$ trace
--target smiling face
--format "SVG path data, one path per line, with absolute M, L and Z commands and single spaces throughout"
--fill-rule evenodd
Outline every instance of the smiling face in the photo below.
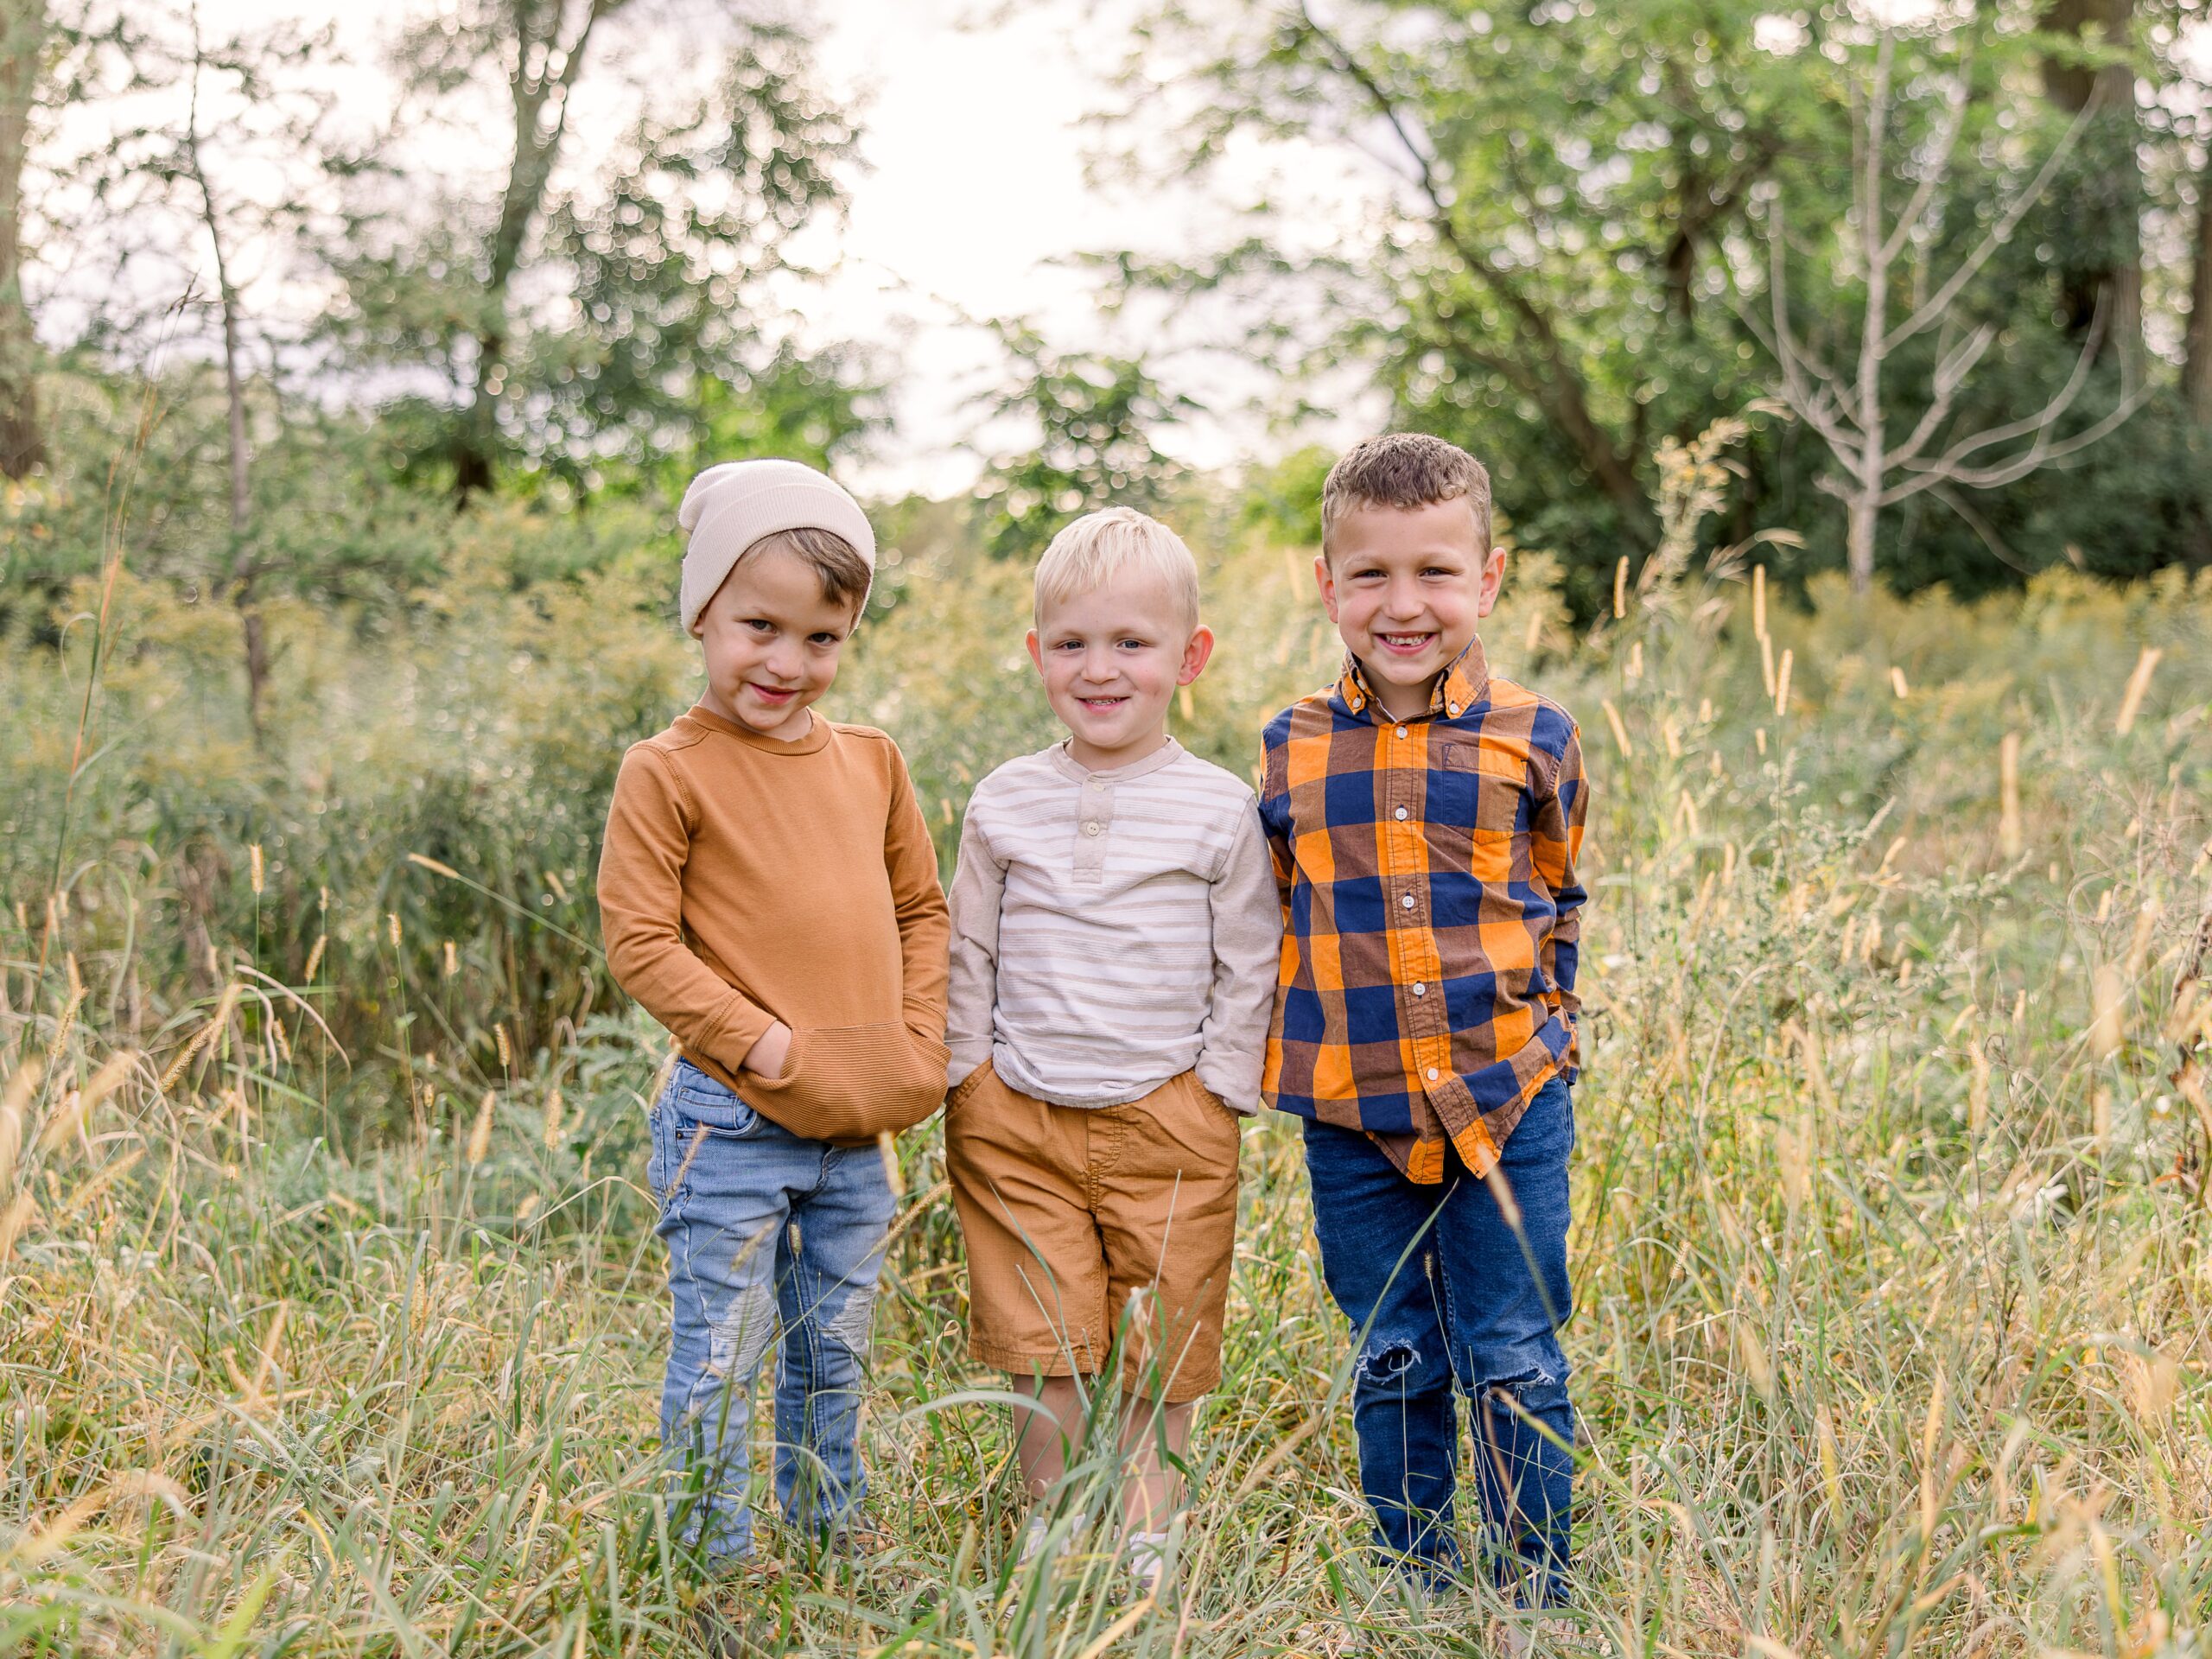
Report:
M 822 576 L 800 557 L 782 547 L 760 548 L 741 559 L 700 613 L 691 630 L 702 645 L 708 684 L 702 701 L 713 712 L 760 735 L 791 742 L 804 736 L 812 728 L 809 707 L 834 683 L 842 645 L 858 617 L 855 601 L 825 597 Z
M 1027 637 L 1028 648 L 1041 673 L 1051 709 L 1071 733 L 1071 757 L 1090 770 L 1110 770 L 1142 759 L 1166 741 L 1166 708 L 1178 686 L 1193 683 L 1203 671 L 1214 643 L 1209 629 L 1191 626 L 1165 581 L 1139 569 L 1112 577 L 1094 588 L 1051 601 Z
M 1315 563 L 1325 607 L 1347 647 L 1359 661 L 1383 710 L 1401 719 L 1425 713 L 1437 679 L 1476 636 L 1478 622 L 1495 607 L 1506 560 L 1503 549 L 1486 549 L 1469 499 L 1460 497 L 1409 509 L 1364 505 L 1349 508 L 1332 526 L 1327 550 Z

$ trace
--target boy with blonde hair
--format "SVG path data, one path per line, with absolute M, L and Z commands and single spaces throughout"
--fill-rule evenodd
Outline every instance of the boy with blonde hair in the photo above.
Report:
M 666 1447 L 692 1484 L 682 1535 L 718 1571 L 753 1555 L 747 1445 L 754 1381 L 781 1328 L 773 1484 L 789 1523 L 804 1535 L 855 1542 L 865 1482 L 856 1445 L 857 1416 L 876 1281 L 894 1201 L 875 1137 L 920 1121 L 943 1099 L 946 915 L 933 845 L 898 748 L 881 731 L 822 720 L 810 707 L 834 683 L 842 646 L 866 606 L 875 542 L 861 508 L 829 478 L 796 462 L 762 460 L 710 467 L 683 499 L 682 624 L 702 645 L 706 683 L 696 707 L 626 753 L 611 803 L 598 887 L 608 964 L 619 983 L 674 1034 L 679 1058 L 652 1111 L 649 1183 L 662 1208 L 657 1231 L 667 1245 L 673 1323 L 661 1411 Z
M 1261 809 L 1289 921 L 1264 1084 L 1271 1104 L 1301 1117 L 1325 1280 L 1359 1339 L 1352 1394 L 1363 1485 L 1385 1548 L 1421 1580 L 1450 1580 L 1462 1564 L 1452 1516 L 1459 1440 L 1454 1389 L 1468 1396 L 1488 1569 L 1527 1604 L 1559 1605 L 1567 1594 L 1574 1428 L 1558 1329 L 1570 1309 L 1565 1249 L 1577 1058 L 1575 978 L 1583 888 L 1574 871 L 1588 801 L 1576 722 L 1558 705 L 1489 671 L 1478 626 L 1497 602 L 1506 554 L 1492 545 L 1489 478 L 1475 459 L 1441 439 L 1401 433 L 1363 441 L 1338 461 L 1325 483 L 1319 587 L 1348 652 L 1340 679 L 1283 709 L 1266 728 Z
M 1183 1459 L 1194 1403 L 1217 1383 L 1236 1213 L 1240 1115 L 1255 1112 L 1280 938 L 1278 907 L 1250 788 L 1184 749 L 1166 731 L 1169 702 L 1203 672 L 1214 641 L 1199 620 L 1196 563 L 1173 531 L 1141 513 L 1120 507 L 1087 515 L 1060 531 L 1039 563 L 1029 651 L 1067 738 L 993 771 L 970 798 L 953 885 L 947 1164 L 969 1261 L 971 1351 L 1037 1401 L 1016 1422 L 1018 1460 L 1032 1500 L 1046 1499 L 1084 1435 L 1084 1395 L 1120 1348 L 1125 1555 L 1139 1580 L 1158 1592 L 1182 1492 L 1161 1452 Z M 1025 1555 L 1041 1547 L 1049 1522 L 1040 1508 L 1029 1523 Z

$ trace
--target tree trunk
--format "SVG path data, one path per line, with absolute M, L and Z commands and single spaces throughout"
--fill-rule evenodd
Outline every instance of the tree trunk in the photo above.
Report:
M 1875 567 L 1875 534 L 1878 518 L 1878 495 L 1871 499 L 1864 490 L 1854 491 L 1847 505 L 1847 568 L 1853 593 L 1862 595 L 1871 591 Z
M 29 124 L 50 26 L 45 0 L 5 0 L 0 6 L 0 474 L 21 480 L 47 460 L 36 394 L 37 347 L 22 290 L 21 185 L 27 152 Z
M 2052 105 L 2076 117 L 2097 97 L 2101 104 L 2076 154 L 2080 188 L 2069 215 L 2069 232 L 2089 243 L 2088 257 L 2070 262 L 2061 272 L 2061 309 L 2071 334 L 2080 340 L 2093 327 L 2101 306 L 2106 315 L 2104 340 L 2138 366 L 2143 356 L 2143 278 L 2140 224 L 2144 192 L 2139 153 L 2139 134 L 2133 69 L 2125 63 L 2092 67 L 2050 57 L 2043 66 L 2044 93 Z M 2084 41 L 2094 25 L 2102 47 L 2123 48 L 2131 38 L 2134 0 L 2049 0 L 2038 19 L 2044 31 Z
M 2206 160 L 2199 174 L 2191 287 L 2191 308 L 2188 322 L 2186 355 L 2182 378 L 2183 391 L 2191 416 L 2197 423 L 2212 424 L 2212 144 L 2208 144 Z
M 1885 32 L 1868 99 L 1860 176 L 1855 190 L 1866 292 L 1854 383 L 1854 418 L 1863 436 L 1847 501 L 1847 569 L 1853 594 L 1865 596 L 1872 588 L 1875 559 L 1875 534 L 1887 468 L 1882 384 L 1889 326 L 1890 229 L 1884 210 L 1884 173 L 1893 43 Z
M 535 0 L 510 0 L 505 15 L 513 29 L 510 91 L 514 141 L 509 174 L 490 248 L 486 287 L 494 322 L 479 335 L 468 407 L 456 434 L 454 448 L 455 507 L 492 487 L 510 332 L 504 305 L 539 213 L 563 141 L 569 97 L 582 68 L 594 29 L 601 18 L 618 10 L 626 0 L 590 0 L 573 41 L 563 48 L 557 41 L 566 6 L 537 4 Z
M 259 566 L 251 543 L 249 434 L 244 398 L 239 296 L 230 276 L 222 218 L 215 205 L 199 148 L 197 95 L 200 65 L 195 56 L 191 106 L 187 131 L 187 154 L 193 181 L 201 195 L 204 226 L 209 238 L 220 311 L 226 400 L 232 602 L 240 617 L 247 689 L 248 722 L 257 746 L 264 740 L 264 708 L 268 675 L 268 654 L 263 619 L 258 610 L 256 588 Z

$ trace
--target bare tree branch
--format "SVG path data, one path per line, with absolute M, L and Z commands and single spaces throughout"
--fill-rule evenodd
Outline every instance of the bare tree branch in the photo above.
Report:
M 1884 351 L 1892 351 L 1938 320 L 1992 257 L 2008 242 L 2023 219 L 2046 192 L 2057 170 L 2079 138 L 2105 95 L 2101 84 L 2056 144 L 2037 175 L 1970 255 L 1936 291 L 1883 340 Z

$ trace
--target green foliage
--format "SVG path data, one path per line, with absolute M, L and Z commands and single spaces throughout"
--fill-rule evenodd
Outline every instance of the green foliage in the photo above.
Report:
M 1286 544 L 1319 547 L 1322 538 L 1321 509 L 1324 483 L 1336 456 L 1320 447 L 1310 446 L 1300 449 L 1259 473 L 1246 484 L 1238 509 L 1238 527 L 1261 539 Z
M 1186 118 L 1176 147 L 1147 149 L 1163 99 L 1143 97 L 1126 132 L 1141 169 L 1209 172 L 1244 137 L 1295 138 L 1344 153 L 1387 192 L 1385 218 L 1371 239 L 1316 239 L 1311 203 L 1269 185 L 1214 250 L 1155 262 L 1141 251 L 1101 257 L 1121 277 L 1230 305 L 1254 354 L 1285 371 L 1297 394 L 1350 372 L 1371 375 L 1392 394 L 1391 423 L 1449 436 L 1484 460 L 1523 540 L 1560 551 L 1572 607 L 1586 620 L 1605 607 L 1615 561 L 1653 546 L 1647 454 L 1753 409 L 1777 382 L 1761 317 L 1768 273 L 1758 203 L 1787 201 L 1791 277 L 1816 357 L 1847 362 L 1864 302 L 1853 290 L 1851 73 L 1868 33 L 1860 12 L 1834 6 L 1789 14 L 1763 4 L 1484 7 L 1375 1 L 1290 10 L 1254 1 L 1230 6 L 1159 5 L 1141 34 L 1151 70 Z M 2117 573 L 2212 558 L 2198 433 L 2171 397 L 2158 396 L 2128 418 L 2125 436 L 2069 457 L 2056 474 L 1916 498 L 1885 519 L 1878 562 L 1893 584 L 1981 592 L 2081 556 Z M 2064 385 L 2085 339 L 2079 296 L 2126 255 L 2130 205 L 2141 200 L 2131 112 L 2093 118 L 2058 179 L 1986 274 L 1972 318 L 1997 328 L 1997 344 L 1945 429 L 1964 435 L 2020 419 Z M 2039 93 L 2046 62 L 2108 62 L 2113 52 L 2029 32 L 2017 13 L 1986 10 L 1904 24 L 1900 83 L 1920 118 L 1941 111 L 1940 58 L 1970 34 L 1972 99 L 1949 197 L 1910 250 L 1920 268 L 1951 269 L 1984 233 L 2069 124 Z M 1761 421 L 1745 454 L 1745 482 L 1719 533 L 1729 542 L 1774 527 L 1799 534 L 1792 578 L 1843 563 L 1843 513 L 1822 486 L 1835 469 L 1824 445 L 1802 426 Z M 1937 360 L 1957 340 L 1928 335 L 1906 348 L 1885 383 L 1883 414 L 1892 435 L 1909 433 L 1929 406 Z M 1891 206 L 1910 198 L 1929 168 L 1927 120 L 1906 120 L 1884 151 Z M 2124 341 L 2115 338 L 2060 435 L 2085 428 L 2117 403 Z M 2114 525 L 2085 535 L 2105 499 L 2126 503 Z
M 991 402 L 992 415 L 1020 418 L 1039 430 L 1034 448 L 994 459 L 976 493 L 985 517 L 985 543 L 995 557 L 1020 560 L 1040 551 L 1061 526 L 1084 512 L 1112 505 L 1156 512 L 1185 469 L 1155 446 L 1154 435 L 1198 406 L 1187 398 L 1164 391 L 1142 360 L 1096 353 L 1060 354 L 1025 323 L 1001 323 L 996 331 L 1014 365 L 1014 385 Z
M 592 160 L 585 182 L 556 189 L 568 99 L 588 58 L 599 18 L 624 6 L 594 6 L 586 22 L 569 28 L 563 8 L 489 0 L 417 27 L 408 37 L 414 84 L 434 101 L 494 85 L 486 66 L 518 58 L 526 66 L 506 86 L 519 137 L 505 190 L 432 201 L 384 200 L 406 182 L 372 167 L 359 171 L 348 236 L 332 256 L 348 298 L 328 334 L 344 364 L 434 388 L 401 399 L 393 412 L 410 475 L 453 483 L 466 495 L 511 468 L 535 482 L 585 494 L 707 452 L 726 460 L 725 439 L 779 453 L 828 454 L 874 423 L 872 365 L 853 349 L 807 350 L 791 334 L 778 284 L 806 276 L 788 256 L 792 238 L 842 212 L 842 172 L 853 164 L 857 129 L 814 87 L 809 40 L 785 26 L 731 19 L 712 91 L 658 90 L 613 155 Z

